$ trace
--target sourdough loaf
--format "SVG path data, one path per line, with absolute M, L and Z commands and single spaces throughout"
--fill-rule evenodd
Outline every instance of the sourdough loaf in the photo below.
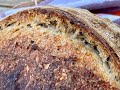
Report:
M 73 8 L 61 7 L 44 6 L 42 7 L 38 7 L 25 10 L 14 14 L 7 17 L 0 21 L 0 90 L 19 90 L 17 89 L 24 90 L 116 90 L 120 89 L 120 27 L 108 20 L 100 18 L 86 10 Z

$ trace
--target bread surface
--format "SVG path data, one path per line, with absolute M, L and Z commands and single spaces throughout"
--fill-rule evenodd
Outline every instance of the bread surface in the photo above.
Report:
M 73 8 L 61 7 L 44 6 L 42 7 L 38 7 L 25 10 L 14 14 L 7 17 L 0 21 L 0 90 L 15 90 L 19 89 L 24 90 L 24 89 L 29 90 L 71 90 L 116 90 L 120 89 L 120 27 L 108 20 L 100 18 L 86 10 Z

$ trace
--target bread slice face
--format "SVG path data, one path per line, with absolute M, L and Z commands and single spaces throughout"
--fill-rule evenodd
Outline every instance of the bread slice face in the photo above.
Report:
M 99 90 L 99 89 L 106 90 L 115 90 L 120 89 L 120 55 L 119 51 L 120 51 L 119 45 L 120 39 L 120 28 L 116 25 L 108 20 L 102 19 L 92 14 L 88 11 L 83 9 L 70 8 L 66 8 L 47 6 L 42 7 L 38 7 L 22 11 L 15 14 L 7 17 L 0 21 L 0 80 L 0 89 L 28 89 L 57 90 Z

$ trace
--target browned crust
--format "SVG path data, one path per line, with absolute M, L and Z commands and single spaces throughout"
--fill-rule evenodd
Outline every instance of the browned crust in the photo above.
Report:
M 49 8 L 45 8 L 47 9 L 36 9 L 37 14 L 41 13 L 44 14 L 53 15 L 54 17 L 54 15 L 62 19 L 66 19 L 70 21 L 70 23 L 78 27 L 79 28 L 80 27 L 85 28 L 83 29 L 87 31 L 85 32 L 88 32 L 90 36 L 94 37 L 95 40 L 97 40 L 102 43 L 101 45 L 106 48 L 106 51 L 107 49 L 109 53 L 110 53 L 119 60 L 119 58 L 116 54 L 114 50 L 109 45 L 104 38 L 102 38 L 100 34 L 99 34 L 93 29 L 88 26 L 85 26 L 87 25 L 83 22 L 79 21 L 79 19 L 74 16 L 73 16 L 69 13 L 62 10 Z M 16 13 L 14 17 L 14 15 L 12 16 L 10 16 L 3 21 L 1 22 L 0 23 L 4 23 L 6 26 L 7 24 L 9 21 L 9 20 L 14 19 L 15 16 L 17 15 Z M 27 15 L 24 13 L 28 13 L 28 11 L 24 11 L 19 13 L 17 13 L 21 15 Z M 22 16 L 19 17 L 19 15 L 18 16 L 17 20 L 15 21 L 22 19 L 22 17 L 21 19 Z M 23 18 L 25 22 L 26 17 L 24 18 Z M 20 20 L 22 21 L 24 21 L 22 20 Z
M 1 21 L 0 22 L 0 26 L 1 24 L 3 28 L 4 27 L 8 25 L 10 21 L 13 22 L 11 21 L 15 22 L 13 21 L 18 21 L 22 23 L 22 22 L 26 22 L 26 20 L 28 21 L 34 17 L 35 16 L 40 14 L 44 14 L 52 16 L 58 17 L 62 20 L 67 20 L 73 25 L 78 28 L 83 28 L 84 31 L 81 32 L 87 32 L 89 37 L 87 38 L 92 37 L 92 41 L 95 41 L 95 44 L 100 46 L 103 50 L 104 52 L 105 50 L 106 55 L 110 56 L 111 61 L 113 64 L 116 72 L 118 72 L 118 76 L 120 76 L 120 58 L 109 44 L 104 38 L 93 29 L 91 28 L 83 22 L 78 19 L 78 18 L 74 16 L 69 13 L 59 9 L 51 8 L 35 8 L 37 9 L 32 9 L 23 11 L 8 17 Z
M 99 77 L 100 76 L 96 74 L 95 75 L 93 70 L 89 69 L 89 66 L 85 65 L 85 61 L 87 63 L 86 59 L 81 60 L 80 64 L 82 65 L 83 64 L 81 67 L 77 61 L 77 59 L 79 56 L 77 57 L 75 54 L 75 48 L 72 44 L 72 43 L 67 44 L 67 46 L 61 46 L 60 51 L 58 50 L 59 52 L 65 48 L 66 48 L 67 53 L 65 56 L 67 57 L 60 57 L 56 55 L 56 56 L 51 55 L 52 50 L 55 50 L 58 45 L 59 45 L 58 42 L 62 40 L 60 37 L 60 35 L 56 42 L 56 39 L 53 41 L 57 43 L 53 45 L 52 41 L 49 42 L 50 39 L 43 44 L 44 46 L 48 46 L 50 45 L 55 47 L 53 47 L 45 49 L 43 49 L 40 44 L 36 43 L 38 41 L 35 41 L 35 37 L 28 38 L 28 35 L 25 34 L 25 37 L 23 31 L 23 36 L 19 36 L 19 35 L 15 37 L 11 40 L 4 39 L 5 45 L 1 44 L 3 45 L 0 49 L 0 60 L 2 60 L 2 64 L 1 62 L 0 65 L 1 67 L 5 66 L 4 67 L 3 71 L 0 67 L 0 73 L 3 72 L 0 75 L 0 89 L 10 89 L 14 90 L 19 89 L 19 90 L 28 89 L 32 90 L 34 89 L 51 90 L 58 90 L 58 88 L 61 90 L 75 90 L 73 89 L 80 90 L 96 90 L 100 89 L 105 90 L 119 90 L 116 88 L 108 82 L 103 80 Z M 89 64 L 93 62 L 94 61 L 91 55 L 87 54 L 89 55 L 84 57 L 89 57 Z M 38 38 L 45 38 L 46 37 L 42 36 Z M 43 41 L 45 40 L 43 39 L 39 42 L 39 43 Z M 61 53 L 64 52 L 63 50 Z M 72 54 L 69 53 L 72 52 Z M 53 37 L 48 37 L 51 38 Z M 53 52 L 56 53 L 58 52 Z
M 28 17 L 34 17 L 36 13 L 36 15 L 38 15 L 42 13 L 43 14 L 51 15 L 54 16 L 58 17 L 62 20 L 63 19 L 67 19 L 72 24 L 79 28 L 80 28 L 80 27 L 84 29 L 85 31 L 82 32 L 88 32 L 89 36 L 92 37 L 95 42 L 100 44 L 102 48 L 106 51 L 106 54 L 111 56 L 112 60 L 115 60 L 112 62 L 119 64 L 120 64 L 120 59 L 113 49 L 112 50 L 112 46 L 111 48 L 109 44 L 104 38 L 102 38 L 100 34 L 99 34 L 93 29 L 88 26 L 83 22 L 79 21 L 79 19 L 69 13 L 59 9 L 49 8 L 42 9 L 38 8 L 36 9 L 23 11 L 13 15 L 6 18 L 2 21 L 0 23 L 2 23 L 2 25 L 6 25 L 10 22 L 9 21 L 15 20 L 16 21 L 26 22 L 24 21 L 31 19 Z M 118 65 L 117 66 L 120 70 L 120 66 Z

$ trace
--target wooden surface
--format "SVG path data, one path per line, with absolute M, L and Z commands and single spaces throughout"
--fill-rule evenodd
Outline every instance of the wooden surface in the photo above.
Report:
M 32 2 L 32 0 L 0 0 L 0 11 L 5 11 L 5 10 L 8 10 L 14 7 L 14 6 L 23 4 L 23 6 L 28 5 L 28 4 L 25 3 L 31 3 L 29 5 L 33 5 L 34 4 L 34 2 Z M 39 2 L 43 0 L 37 0 Z M 32 4 L 31 4 L 32 3 Z

